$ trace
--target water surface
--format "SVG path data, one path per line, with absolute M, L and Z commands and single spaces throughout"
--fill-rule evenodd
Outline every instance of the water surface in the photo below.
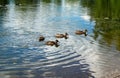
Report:
M 119 17 L 117 17 L 117 11 L 115 11 L 116 14 L 112 16 L 108 13 L 109 10 L 104 13 L 102 11 L 97 4 L 98 2 L 91 1 L 75 0 L 74 1 L 70 0 L 33 0 L 28 1 L 26 0 L 20 1 L 22 0 L 15 1 L 11 0 L 9 1 L 1 1 L 0 4 L 0 76 L 3 78 L 95 78 L 99 78 L 105 74 L 103 73 L 110 71 L 119 70 L 120 60 L 120 28 Z M 53 36 L 57 33 L 65 33 L 65 32 L 69 33 L 69 39 L 58 39 L 60 43 L 59 47 L 53 47 L 45 45 L 45 42 L 49 40 L 55 40 L 57 39 Z M 88 36 L 80 35 L 75 35 L 75 31 L 80 29 L 81 30 L 87 29 Z M 44 35 L 46 38 L 44 42 L 38 42 L 39 36 Z M 95 6 L 102 12 L 99 14 L 96 8 L 92 8 Z M 93 3 L 95 5 L 89 5 Z

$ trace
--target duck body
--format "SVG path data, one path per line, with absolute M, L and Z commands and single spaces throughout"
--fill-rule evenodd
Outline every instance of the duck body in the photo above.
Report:
M 39 42 L 46 40 L 45 39 L 45 37 L 41 36 L 39 38 Z
M 48 45 L 52 46 L 56 44 L 56 42 L 54 41 L 48 41 L 47 40 L 46 45 Z
M 57 40 L 55 41 L 48 41 L 44 44 L 51 46 L 54 46 L 54 44 L 57 48 L 59 46 L 58 43 L 60 41 Z
M 64 34 L 56 34 L 55 37 L 58 38 L 64 38 Z
M 68 33 L 64 33 L 66 34 L 56 34 L 55 37 L 58 38 L 63 38 L 67 39 L 68 37 Z
M 75 34 L 78 35 L 82 35 L 83 33 L 86 37 L 87 35 L 87 30 L 83 31 L 79 30 L 76 30 Z
M 86 32 L 78 30 L 75 32 L 75 34 L 80 35 L 84 34 Z

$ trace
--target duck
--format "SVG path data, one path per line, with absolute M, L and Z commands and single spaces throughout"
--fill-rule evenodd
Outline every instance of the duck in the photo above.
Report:
M 56 40 L 54 41 L 48 41 L 44 44 L 51 46 L 54 46 L 54 44 L 57 48 L 59 46 L 58 43 L 60 41 Z
M 83 33 L 86 37 L 87 35 L 87 29 L 84 30 L 86 31 L 76 30 L 75 34 L 78 35 L 82 35 Z
M 45 40 L 45 37 L 44 36 L 40 36 L 39 38 L 39 42 L 40 42 Z
M 63 38 L 67 39 L 68 37 L 68 33 L 64 33 L 66 34 L 56 34 L 55 37 L 58 38 Z

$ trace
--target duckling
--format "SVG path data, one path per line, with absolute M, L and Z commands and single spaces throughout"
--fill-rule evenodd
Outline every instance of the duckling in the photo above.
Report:
M 39 42 L 46 40 L 45 39 L 45 37 L 41 36 L 39 38 Z
M 75 33 L 75 34 L 80 35 L 85 34 L 83 35 L 87 36 L 87 29 L 84 30 L 86 31 L 77 30 Z
M 55 37 L 58 38 L 63 38 L 67 39 L 68 37 L 68 33 L 64 33 L 66 34 L 56 34 Z
M 55 41 L 48 41 L 44 44 L 51 46 L 55 45 L 56 47 L 60 46 L 58 44 L 59 41 L 57 40 Z

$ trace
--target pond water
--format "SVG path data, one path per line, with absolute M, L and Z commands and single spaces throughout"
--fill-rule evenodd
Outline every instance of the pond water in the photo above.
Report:
M 120 70 L 120 27 L 120 16 L 118 12 L 120 11 L 119 7 L 116 3 L 116 11 L 112 5 L 108 7 L 106 9 L 100 8 L 102 1 L 101 2 L 93 0 L 64 0 L 29 0 L 31 1 L 25 0 L 4 0 L 0 2 L 0 77 L 3 78 L 100 78 L 105 75 L 106 72 L 112 72 L 116 70 Z M 65 33 L 66 31 L 69 35 L 69 39 L 58 39 L 60 46 L 58 47 L 45 45 L 45 42 L 49 40 L 55 40 L 57 39 L 53 36 L 58 33 Z M 75 32 L 77 30 L 84 30 L 88 29 L 87 36 L 81 35 L 76 35 Z M 45 41 L 41 42 L 38 41 L 41 35 L 45 36 Z M 109 11 L 109 7 L 111 7 L 114 12 Z M 105 7 L 107 6 L 102 6 Z

